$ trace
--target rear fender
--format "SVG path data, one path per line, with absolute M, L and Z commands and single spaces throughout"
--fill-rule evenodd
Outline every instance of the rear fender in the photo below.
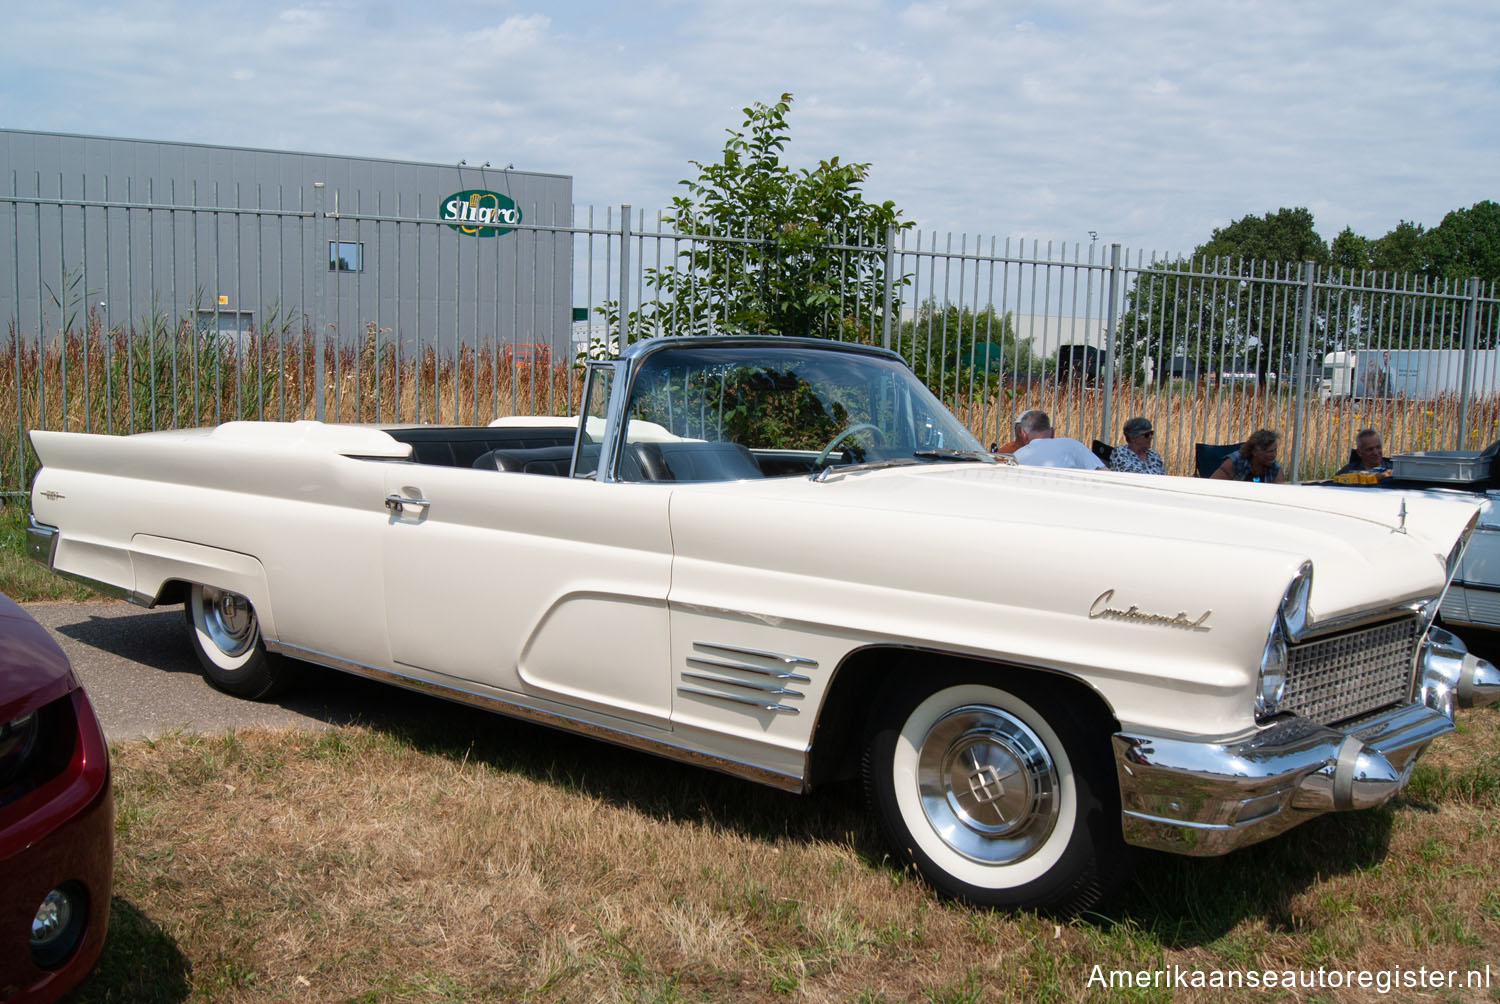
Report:
M 130 555 L 137 594 L 160 598 L 169 583 L 175 580 L 211 586 L 240 594 L 248 598 L 255 610 L 263 637 L 275 640 L 277 636 L 265 572 L 259 560 L 251 555 L 186 541 L 137 533 L 131 538 Z

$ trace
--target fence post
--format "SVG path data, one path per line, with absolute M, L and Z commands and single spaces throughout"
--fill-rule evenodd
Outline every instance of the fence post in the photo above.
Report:
M 1315 296 L 1316 266 L 1313 261 L 1305 261 L 1304 266 L 1304 279 L 1302 312 L 1296 361 L 1296 392 L 1291 434 L 1290 458 L 1288 468 L 1288 480 L 1294 482 L 1300 480 L 1300 466 L 1303 428 L 1305 424 L 1306 387 L 1308 380 L 1308 356 Z
M 885 258 L 883 284 L 882 346 L 886 349 L 891 349 L 891 314 L 893 299 L 893 283 L 895 227 L 888 224 L 885 234 Z
M 629 242 L 631 206 L 627 204 L 621 204 L 619 274 L 619 318 L 617 344 L 616 352 L 623 352 L 627 345 L 629 305 L 629 277 L 630 267 Z
M 1102 407 L 1100 439 L 1106 443 L 1111 441 L 1110 431 L 1113 426 L 1112 411 L 1115 376 L 1115 346 L 1118 320 L 1117 301 L 1121 271 L 1121 245 L 1117 242 L 1111 244 L 1111 255 L 1106 316 L 1104 373 L 1104 391 Z
M 1465 320 L 1460 395 L 1460 404 L 1457 437 L 1454 449 L 1463 451 L 1467 440 L 1470 397 L 1472 389 L 1472 371 L 1477 318 L 1479 310 L 1480 282 L 1479 277 L 1472 277 L 1468 280 L 1469 294 Z
M 313 294 L 314 298 L 314 389 L 315 419 L 320 422 L 325 419 L 324 388 L 324 344 L 326 320 L 325 287 L 329 262 L 327 251 L 326 217 L 324 212 L 325 182 L 314 182 L 315 197 L 313 266 L 314 270 Z

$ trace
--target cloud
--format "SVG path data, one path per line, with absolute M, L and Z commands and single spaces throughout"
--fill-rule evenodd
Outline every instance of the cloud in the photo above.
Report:
M 891 200 L 928 229 L 1085 239 L 1088 229 L 1135 247 L 1188 251 L 1215 226 L 1285 205 L 1312 205 L 1325 238 L 1347 225 L 1375 237 L 1405 218 L 1433 225 L 1449 210 L 1496 194 L 1500 179 L 1500 140 L 1492 126 L 1500 83 L 1492 69 L 1500 41 L 1500 13 L 1486 0 L 1440 0 L 1414 8 L 1343 1 L 1294 6 L 1271 0 L 1214 4 L 1101 0 L 1021 5 L 975 0 L 928 2 L 653 0 L 627 7 L 593 2 L 541 6 L 520 1 L 439 0 L 428 6 L 319 0 L 269 9 L 214 0 L 136 0 L 120 4 L 57 0 L 15 11 L 0 42 L 0 83 L 11 127 L 441 161 L 493 161 L 573 176 L 579 202 L 663 207 L 694 160 L 714 159 L 745 105 L 794 92 L 788 160 L 801 167 L 831 155 L 874 163 L 866 193 Z

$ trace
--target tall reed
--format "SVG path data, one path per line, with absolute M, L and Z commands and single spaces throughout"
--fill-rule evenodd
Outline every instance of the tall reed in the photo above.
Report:
M 316 353 L 313 332 L 305 319 L 279 319 L 272 310 L 265 325 L 240 334 L 203 332 L 187 319 L 172 320 L 155 308 L 136 321 L 105 329 L 96 310 L 79 325 L 42 340 L 20 336 L 13 321 L 0 348 L 0 366 L 9 378 L 0 383 L 0 491 L 24 491 L 38 465 L 24 432 L 35 429 L 117 434 L 211 425 L 234 420 L 290 421 L 317 417 Z M 504 414 L 574 414 L 581 392 L 581 371 L 546 358 L 516 358 L 503 345 L 463 346 L 455 359 L 427 346 L 413 353 L 371 322 L 357 344 L 339 344 L 330 336 L 323 348 L 323 418 L 331 422 L 484 424 Z
M 308 319 L 267 309 L 263 325 L 242 333 L 212 333 L 154 306 L 135 321 L 106 328 L 95 309 L 48 337 L 21 336 L 13 320 L 0 350 L 0 365 L 10 378 L 0 381 L 0 491 L 24 492 L 38 465 L 24 431 L 43 429 L 119 434 L 216 424 L 233 420 L 300 420 L 317 416 L 316 349 Z M 1358 429 L 1379 428 L 1391 453 L 1433 449 L 1480 449 L 1500 436 L 1500 398 L 1471 400 L 1464 443 L 1455 442 L 1461 408 L 1456 394 L 1432 400 L 1321 400 L 1310 390 L 1304 397 L 1299 424 L 1297 396 L 1286 388 L 1256 391 L 1241 386 L 1186 382 L 1143 385 L 1122 381 L 1110 390 L 1110 416 L 1115 431 L 1131 415 L 1146 415 L 1157 429 L 1155 444 L 1172 474 L 1191 475 L 1196 442 L 1239 443 L 1257 428 L 1270 427 L 1283 433 L 1281 460 L 1291 460 L 1291 430 L 1300 426 L 1300 473 L 1304 480 L 1329 475 L 1345 462 Z M 413 352 L 385 329 L 368 322 L 354 344 L 330 336 L 324 343 L 322 389 L 325 421 L 480 425 L 507 414 L 575 414 L 581 395 L 581 370 L 544 356 L 524 357 L 499 344 L 463 345 L 455 357 L 427 345 Z M 1104 388 L 1050 380 L 1006 384 L 984 397 L 951 396 L 948 403 L 984 443 L 1009 438 L 1011 421 L 1020 409 L 1046 408 L 1060 432 L 1088 441 L 1098 436 L 1105 405 Z M 1117 431 L 1103 437 L 1113 444 L 1122 441 Z

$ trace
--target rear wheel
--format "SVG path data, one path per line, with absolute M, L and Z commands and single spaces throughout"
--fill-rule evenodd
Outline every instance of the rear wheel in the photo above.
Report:
M 1027 681 L 1008 682 L 1005 688 L 954 677 L 899 686 L 882 700 L 874 716 L 865 757 L 865 789 L 893 846 L 940 892 L 982 906 L 1072 912 L 1093 904 L 1123 876 L 1123 844 L 1118 813 L 1107 808 L 1112 779 L 1108 758 L 1064 709 Z
M 184 609 L 191 642 L 206 677 L 214 687 L 232 695 L 254 700 L 269 698 L 282 691 L 290 684 L 292 675 L 285 662 L 265 649 L 254 608 L 245 596 L 225 590 L 196 584 L 192 587 Z

